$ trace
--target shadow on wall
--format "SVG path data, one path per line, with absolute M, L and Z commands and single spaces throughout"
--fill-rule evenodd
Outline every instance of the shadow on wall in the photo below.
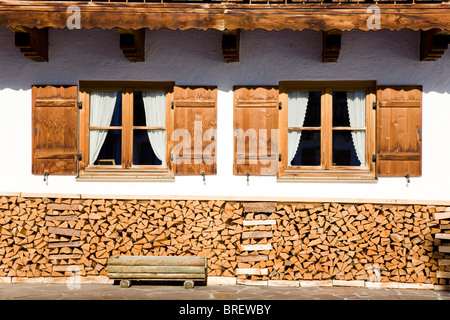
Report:
M 449 93 L 450 89 L 450 79 L 447 74 L 450 67 L 450 53 L 446 52 L 437 62 L 419 62 L 419 32 L 407 30 L 397 31 L 356 31 L 344 32 L 338 63 L 321 63 L 322 40 L 321 32 L 313 31 L 242 31 L 241 36 L 239 62 L 225 64 L 221 46 L 221 32 L 214 30 L 203 31 L 199 30 L 176 31 L 164 29 L 158 30 L 146 30 L 146 62 L 133 63 L 126 60 L 119 46 L 119 34 L 114 30 L 63 30 L 49 29 L 49 62 L 35 62 L 24 57 L 14 45 L 14 33 L 3 26 L 0 30 L 0 89 L 27 90 L 34 84 L 77 84 L 79 80 L 125 80 L 174 81 L 178 84 L 201 85 L 217 85 L 221 91 L 230 91 L 234 85 L 276 85 L 283 80 L 377 80 L 379 84 L 422 84 L 425 92 Z

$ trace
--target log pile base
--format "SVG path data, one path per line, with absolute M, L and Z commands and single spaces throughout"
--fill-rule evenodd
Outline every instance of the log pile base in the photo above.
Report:
M 141 200 L 99 199 L 5 196 L 0 196 L 0 279 L 63 278 L 75 275 L 81 277 L 108 276 L 107 261 L 111 256 L 199 256 L 207 258 L 207 277 L 236 278 L 236 282 L 253 285 L 313 281 L 347 281 L 362 281 L 366 283 L 394 283 L 449 286 L 447 275 L 450 271 L 450 251 L 446 241 L 450 230 L 450 221 L 440 217 L 450 215 L 449 208 L 444 206 L 359 203 L 248 202 L 215 200 Z

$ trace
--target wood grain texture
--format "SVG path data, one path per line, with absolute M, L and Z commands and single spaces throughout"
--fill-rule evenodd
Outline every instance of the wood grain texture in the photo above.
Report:
M 378 102 L 377 115 L 377 175 L 382 176 L 404 176 L 408 174 L 411 176 L 421 176 L 421 162 L 422 144 L 421 140 L 422 132 L 422 86 L 379 86 L 377 90 L 377 98 Z
M 47 171 L 50 174 L 73 174 L 77 173 L 77 161 L 76 157 L 77 151 L 77 99 L 78 91 L 77 86 L 55 86 L 48 85 L 44 86 L 32 86 L 32 174 L 43 174 Z
M 217 87 L 212 87 L 174 86 L 173 128 L 175 133 L 170 140 L 173 160 L 174 173 L 182 175 L 199 175 L 203 173 L 206 175 L 212 175 L 216 173 L 217 110 Z
M 233 3 L 225 4 L 206 3 L 124 3 L 70 2 L 71 5 L 76 5 L 80 8 L 81 16 L 81 27 L 87 29 L 99 28 L 106 29 L 118 28 L 138 30 L 142 28 L 159 29 L 164 28 L 186 30 L 192 28 L 204 30 L 208 29 L 225 30 L 253 30 L 260 29 L 277 31 L 285 29 L 298 30 L 322 30 L 326 31 L 336 29 L 347 31 L 355 29 L 368 31 L 367 20 L 371 15 L 367 10 L 367 4 L 341 3 L 342 4 L 298 3 L 275 5 L 254 3 L 250 5 Z M 450 11 L 447 4 L 434 3 L 430 4 L 387 4 L 379 3 L 378 6 L 383 14 L 381 28 L 391 30 L 400 30 L 404 28 L 414 30 L 429 30 L 435 28 L 446 30 L 450 30 Z M 68 15 L 66 3 L 41 1 L 5 1 L 0 6 L 0 26 L 11 27 L 19 26 L 45 28 L 43 27 L 66 28 Z
M 279 95 L 277 86 L 260 86 L 254 87 L 250 86 L 246 87 L 238 86 L 234 88 L 234 173 L 236 175 L 275 175 L 278 170 L 278 127 L 279 107 L 278 97 Z

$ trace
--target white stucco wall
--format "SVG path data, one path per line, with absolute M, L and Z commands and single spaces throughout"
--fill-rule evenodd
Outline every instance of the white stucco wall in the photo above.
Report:
M 450 50 L 436 62 L 419 62 L 419 33 L 406 30 L 395 32 L 386 31 L 366 32 L 359 31 L 345 32 L 342 39 L 342 47 L 338 64 L 321 63 L 321 33 L 312 31 L 295 32 L 291 31 L 274 32 L 258 31 L 241 33 L 240 63 L 223 63 L 221 47 L 221 33 L 217 31 L 190 31 L 146 30 L 146 63 L 130 63 L 124 58 L 119 46 L 119 35 L 113 30 L 49 30 L 49 63 L 37 63 L 25 58 L 14 45 L 14 34 L 6 28 L 0 28 L 0 192 L 95 194 L 156 195 L 253 197 L 348 198 L 435 200 L 450 200 L 450 75 Z M 412 178 L 409 186 L 404 178 L 381 178 L 375 183 L 276 183 L 276 177 L 251 177 L 248 185 L 245 177 L 233 176 L 233 97 L 232 86 L 237 85 L 277 85 L 279 80 L 377 80 L 379 84 L 423 84 L 423 175 L 419 178 Z M 31 168 L 31 84 L 77 84 L 79 80 L 130 80 L 173 81 L 181 85 L 217 85 L 218 91 L 217 176 L 207 176 L 205 185 L 201 176 L 189 177 L 177 177 L 174 183 L 140 182 L 77 182 L 74 176 L 50 176 L 48 182 L 44 182 L 42 176 L 32 176 Z

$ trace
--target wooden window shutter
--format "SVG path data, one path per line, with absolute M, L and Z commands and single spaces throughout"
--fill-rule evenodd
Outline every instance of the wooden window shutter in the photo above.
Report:
M 422 86 L 377 86 L 377 99 L 378 103 L 377 114 L 377 157 L 376 162 L 378 176 L 421 176 L 422 142 L 421 143 L 422 130 Z
M 171 141 L 171 157 L 174 174 L 183 175 L 195 175 L 199 174 L 211 175 L 216 174 L 216 147 L 217 115 L 217 87 L 175 86 L 173 96 L 173 129 Z
M 234 87 L 234 175 L 276 175 L 278 171 L 279 152 L 278 147 L 279 93 L 278 87 L 272 86 L 257 87 Z
M 77 174 L 77 97 L 78 91 L 77 86 L 56 86 L 46 85 L 44 86 L 32 86 L 32 173 L 40 175 L 48 172 L 48 174 Z

